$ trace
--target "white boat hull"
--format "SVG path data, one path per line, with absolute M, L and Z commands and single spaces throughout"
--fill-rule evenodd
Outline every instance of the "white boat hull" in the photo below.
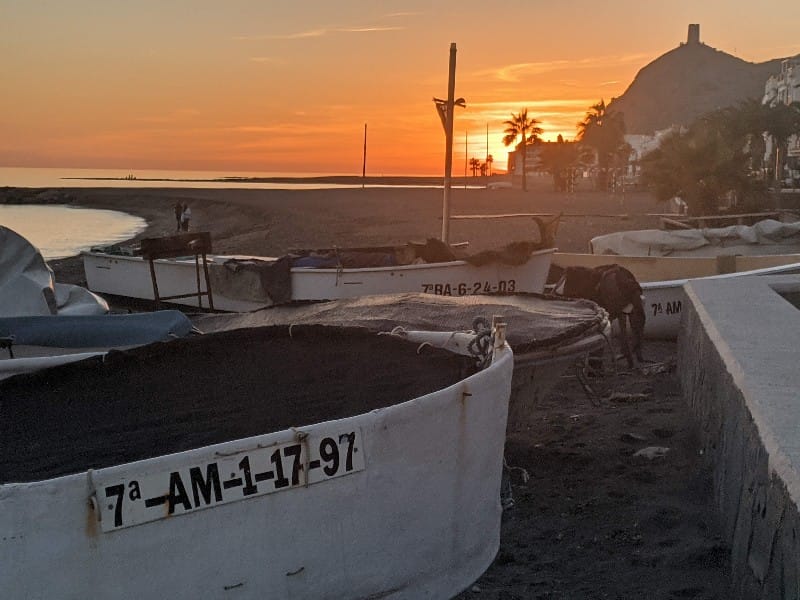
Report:
M 534 252 L 525 264 L 509 265 L 496 262 L 479 266 L 462 261 L 369 268 L 322 269 L 318 268 L 292 268 L 291 275 L 291 300 L 334 300 L 368 295 L 407 292 L 418 292 L 449 296 L 459 296 L 500 292 L 542 292 L 547 278 L 553 249 Z M 83 256 L 88 288 L 95 292 L 149 300 L 154 300 L 153 286 L 148 263 L 139 257 L 114 255 L 88 251 Z M 198 271 L 193 259 L 157 259 L 154 264 L 159 293 L 163 297 L 191 293 L 198 289 Z M 240 312 L 260 309 L 273 304 L 268 298 L 257 299 L 236 297 L 229 290 L 212 287 L 214 306 L 217 310 Z M 190 306 L 208 307 L 207 297 L 190 296 L 169 301 Z M 210 269 L 223 268 L 222 263 L 232 257 L 210 256 Z M 205 292 L 206 288 L 201 265 L 199 272 L 200 289 Z
M 0 485 L 0 588 L 20 598 L 308 598 L 447 598 L 465 588 L 484 571 L 498 552 L 501 520 L 500 485 L 508 403 L 514 356 L 504 344 L 488 368 L 445 389 L 399 404 L 351 417 L 43 481 Z M 214 490 L 212 473 L 227 481 L 233 471 L 246 480 L 252 460 L 262 471 L 264 459 L 276 449 L 300 448 L 301 464 L 321 458 L 323 449 L 337 443 L 344 458 L 349 434 L 355 439 L 351 464 L 342 459 L 334 474 L 277 490 L 262 482 L 249 498 L 244 496 L 241 480 L 238 488 Z
M 684 284 L 691 280 L 702 279 L 725 279 L 737 277 L 786 274 L 800 274 L 800 263 L 790 265 L 712 276 L 708 277 L 657 282 L 646 282 L 641 284 L 646 318 L 644 334 L 646 338 L 657 339 L 677 339 L 680 328 L 682 311 L 686 303 Z

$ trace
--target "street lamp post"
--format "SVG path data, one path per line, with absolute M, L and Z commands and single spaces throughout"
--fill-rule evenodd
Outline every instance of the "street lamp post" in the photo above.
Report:
M 450 48 L 448 90 L 447 101 L 434 98 L 435 104 L 445 130 L 446 140 L 445 169 L 444 177 L 442 239 L 444 243 L 449 243 L 450 198 L 453 149 L 453 115 L 455 106 L 466 107 L 464 98 L 455 99 L 456 44 L 451 42 Z

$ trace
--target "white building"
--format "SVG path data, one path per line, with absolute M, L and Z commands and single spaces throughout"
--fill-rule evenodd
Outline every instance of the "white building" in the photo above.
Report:
M 795 102 L 800 103 L 800 56 L 781 61 L 781 73 L 771 76 L 767 81 L 765 87 L 765 93 L 762 103 L 774 106 L 781 104 L 789 105 Z M 787 160 L 785 165 L 786 171 L 784 175 L 786 179 L 785 184 L 797 184 L 800 180 L 800 136 L 791 136 L 788 141 Z M 773 143 L 771 137 L 767 136 L 765 160 L 773 155 Z

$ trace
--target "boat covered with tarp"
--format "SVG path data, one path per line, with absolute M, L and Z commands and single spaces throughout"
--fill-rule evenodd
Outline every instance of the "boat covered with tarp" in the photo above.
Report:
M 581 361 L 590 353 L 604 350 L 607 346 L 608 314 L 594 302 L 580 299 L 565 299 L 539 294 L 501 294 L 477 296 L 452 297 L 413 293 L 369 296 L 319 303 L 300 303 L 247 313 L 197 315 L 192 319 L 199 331 L 212 332 L 279 324 L 293 325 L 313 323 L 342 326 L 362 327 L 377 332 L 395 329 L 405 331 L 456 331 L 465 327 L 474 331 L 486 327 L 485 318 L 498 315 L 509 325 L 507 340 L 515 354 L 515 368 L 509 422 L 511 426 L 522 425 L 535 409 L 537 400 L 548 394 L 565 370 Z
M 0 587 L 19 597 L 203 598 L 450 598 L 471 584 L 492 561 L 499 547 L 501 511 L 500 488 L 513 355 L 497 323 L 481 359 L 392 335 L 378 335 L 365 329 L 311 325 L 249 327 L 147 345 L 0 381 L 0 413 L 4 444 L 15 450 L 0 456 Z

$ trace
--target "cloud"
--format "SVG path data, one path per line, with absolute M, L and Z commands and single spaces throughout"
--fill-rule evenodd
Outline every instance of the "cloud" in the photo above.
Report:
M 265 64 L 284 64 L 284 60 L 272 57 L 262 56 L 257 56 L 255 57 L 250 57 L 250 61 Z
M 385 18 L 389 19 L 394 18 L 409 17 L 416 16 L 420 16 L 424 14 L 423 12 L 415 12 L 410 11 L 406 12 L 397 12 L 391 13 L 384 15 L 380 18 Z
M 339 33 L 368 33 L 397 31 L 404 30 L 404 27 L 390 26 L 368 26 L 356 27 L 327 27 L 298 32 L 283 34 L 270 34 L 250 36 L 237 36 L 233 39 L 240 41 L 271 40 L 293 40 L 322 37 Z
M 617 55 L 593 57 L 575 60 L 569 59 L 561 59 L 549 61 L 521 63 L 516 63 L 473 72 L 468 77 L 478 79 L 493 78 L 500 81 L 512 83 L 520 82 L 523 77 L 531 77 L 568 69 L 589 69 L 598 68 L 605 69 L 610 67 L 626 65 L 634 62 L 638 63 L 651 59 L 649 54 L 640 53 L 636 54 Z

